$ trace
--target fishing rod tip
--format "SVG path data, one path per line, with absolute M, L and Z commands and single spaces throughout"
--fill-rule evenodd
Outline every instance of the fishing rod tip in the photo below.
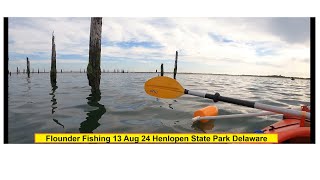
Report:
M 192 118 L 192 121 L 196 121 L 200 120 L 200 116 L 199 116 Z

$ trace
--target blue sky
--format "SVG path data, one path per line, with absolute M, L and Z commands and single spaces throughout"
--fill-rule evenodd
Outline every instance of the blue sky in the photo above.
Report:
M 121 69 L 138 72 L 159 70 L 162 62 L 166 71 L 173 71 L 175 51 L 179 52 L 178 72 L 211 73 L 268 75 L 278 75 L 308 77 L 310 76 L 309 18 L 118 18 L 104 17 L 102 31 L 102 59 L 101 68 L 107 70 Z M 54 30 L 56 42 L 57 62 L 57 69 L 67 71 L 78 71 L 86 68 L 88 60 L 90 25 L 90 18 L 9 18 L 9 70 L 14 72 L 17 66 L 23 70 L 26 66 L 26 56 L 31 60 L 31 69 L 50 69 L 51 43 L 51 35 Z

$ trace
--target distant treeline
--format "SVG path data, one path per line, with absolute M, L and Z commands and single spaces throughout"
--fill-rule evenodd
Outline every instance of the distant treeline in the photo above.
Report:
M 195 73 L 183 72 L 179 72 L 179 74 L 187 74 L 204 75 L 215 75 L 232 76 L 242 76 L 257 77 L 261 77 L 278 78 L 288 78 L 301 79 L 310 80 L 310 78 L 295 77 L 291 77 L 290 75 L 290 77 L 279 75 L 238 75 L 226 74 L 222 74 L 206 73 Z M 158 73 L 156 72 L 130 72 L 133 73 Z M 164 72 L 167 74 L 173 74 L 173 72 Z

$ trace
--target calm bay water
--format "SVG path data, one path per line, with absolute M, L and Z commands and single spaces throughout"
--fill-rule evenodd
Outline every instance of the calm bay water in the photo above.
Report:
M 215 103 L 207 99 L 186 95 L 174 100 L 157 99 L 146 94 L 144 90 L 144 83 L 150 78 L 155 77 L 156 73 L 102 73 L 101 78 L 100 94 L 92 94 L 87 78 L 86 73 L 58 73 L 56 86 L 51 84 L 49 73 L 33 73 L 29 79 L 26 74 L 12 74 L 9 78 L 8 102 L 9 106 L 9 143 L 33 143 L 34 133 L 41 132 L 101 132 L 134 132 L 151 133 L 162 132 L 171 133 L 202 132 L 206 125 L 192 124 L 193 112 L 212 104 L 218 106 L 220 115 L 240 113 L 259 112 L 258 110 L 221 102 Z M 297 107 L 303 104 L 309 105 L 310 99 L 310 81 L 297 79 L 293 81 L 289 79 L 278 78 L 212 75 L 178 74 L 176 79 L 187 89 L 213 93 L 218 92 L 222 95 L 284 107 Z M 214 121 L 214 128 L 205 132 L 253 132 L 282 119 L 281 115 L 272 116 L 218 120 Z

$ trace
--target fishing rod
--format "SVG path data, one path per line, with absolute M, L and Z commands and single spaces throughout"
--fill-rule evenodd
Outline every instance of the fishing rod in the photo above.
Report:
M 160 98 L 172 99 L 177 98 L 185 94 L 211 99 L 215 102 L 221 101 L 229 103 L 243 106 L 268 111 L 281 114 L 287 114 L 291 115 L 305 118 L 310 119 L 310 113 L 305 111 L 301 111 L 292 109 L 288 109 L 280 107 L 265 104 L 257 102 L 250 101 L 221 96 L 219 93 L 212 94 L 194 91 L 183 88 L 178 81 L 169 77 L 164 76 L 155 77 L 150 79 L 145 83 L 144 88 L 146 93 L 152 96 Z

